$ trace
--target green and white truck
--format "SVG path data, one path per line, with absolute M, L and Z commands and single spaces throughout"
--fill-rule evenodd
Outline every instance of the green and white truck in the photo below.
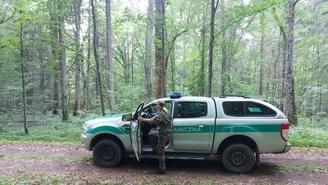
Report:
M 166 159 L 186 159 L 209 160 L 220 160 L 226 170 L 232 173 L 245 173 L 251 170 L 255 164 L 258 164 L 260 160 L 260 154 L 271 153 L 283 153 L 288 152 L 291 148 L 291 144 L 288 143 L 289 123 L 287 117 L 278 109 L 274 106 L 264 101 L 247 97 L 241 96 L 199 97 L 182 97 L 180 93 L 173 93 L 167 98 L 159 99 L 165 101 L 165 106 L 171 114 L 171 137 L 166 146 L 165 155 Z M 152 154 L 152 150 L 147 136 L 152 127 L 137 120 L 138 115 L 145 117 L 150 118 L 156 115 L 155 103 L 159 100 L 155 100 L 147 104 L 141 103 L 134 113 L 105 116 L 100 118 L 88 121 L 83 126 L 83 132 L 81 135 L 81 142 L 83 147 L 88 150 L 93 151 L 93 157 L 96 165 L 104 167 L 113 167 L 118 165 L 123 159 L 128 157 L 145 158 L 156 158 L 157 155 Z

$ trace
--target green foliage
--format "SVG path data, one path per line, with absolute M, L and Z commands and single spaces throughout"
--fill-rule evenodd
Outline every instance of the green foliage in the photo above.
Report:
M 7 20 L 0 23 L 1 28 L 0 39 L 0 117 L 6 119 L 12 117 L 8 112 L 13 112 L 21 116 L 22 104 L 22 95 L 20 67 L 20 45 L 19 40 L 20 24 L 23 24 L 23 49 L 26 66 L 26 89 L 33 93 L 28 96 L 28 118 L 43 116 L 52 109 L 55 103 L 53 86 L 56 79 L 59 83 L 60 78 L 55 79 L 55 69 L 58 65 L 58 60 L 54 54 L 59 47 L 55 38 L 51 36 L 51 26 L 57 26 L 51 16 L 55 17 L 59 14 L 65 14 L 65 43 L 61 46 L 65 48 L 67 53 L 67 65 L 69 109 L 73 111 L 75 86 L 75 57 L 77 52 L 74 45 L 75 41 L 75 34 L 74 15 L 71 1 L 22 0 L 18 1 L 4 0 L 0 10 L 0 20 Z M 238 94 L 256 97 L 259 91 L 259 82 L 260 66 L 264 69 L 264 97 L 278 105 L 282 102 L 283 67 L 283 38 L 279 26 L 286 30 L 285 25 L 287 1 L 277 0 L 259 0 L 243 1 L 233 0 L 224 2 L 225 12 L 221 11 L 222 1 L 219 2 L 215 17 L 215 31 L 213 69 L 213 90 L 212 94 L 217 95 L 221 93 L 222 81 L 221 67 L 222 57 L 221 51 L 224 43 L 227 51 L 227 68 L 224 75 L 229 79 L 226 85 L 227 94 Z M 208 1 L 171 0 L 165 2 L 165 21 L 166 53 L 170 48 L 174 48 L 174 58 L 170 56 L 167 73 L 167 93 L 173 89 L 181 91 L 186 95 L 202 95 L 202 91 L 207 89 L 208 67 L 208 51 L 210 10 Z M 328 3 L 323 1 L 298 1 L 295 12 L 295 40 L 293 69 L 297 115 L 323 119 L 327 114 L 328 65 L 327 18 Z M 154 20 L 147 20 L 147 0 L 132 1 L 112 1 L 112 24 L 113 56 L 116 108 L 117 112 L 131 112 L 140 101 L 150 102 L 154 97 L 148 98 L 145 89 L 144 73 L 146 26 L 147 21 L 154 23 Z M 89 7 L 86 3 L 82 8 L 82 38 L 83 52 L 78 54 L 83 55 L 84 63 L 82 69 L 85 73 L 80 82 L 86 79 L 88 74 L 89 99 L 91 106 L 86 112 L 97 114 L 101 112 L 99 99 L 96 92 L 96 82 L 93 57 L 93 49 L 89 50 L 91 54 L 89 61 L 86 50 L 92 46 L 93 35 L 88 35 L 88 28 L 92 28 L 92 21 L 89 21 Z M 106 60 L 105 2 L 99 1 L 96 5 L 96 11 L 98 19 L 99 47 L 99 55 L 101 63 L 101 72 L 104 89 L 108 89 Z M 154 51 L 152 55 L 153 86 L 155 90 Z M 65 1 L 65 12 L 58 12 L 57 5 Z M 40 90 L 41 76 L 44 71 L 45 90 Z M 201 53 L 202 33 L 204 33 L 204 48 L 203 64 Z M 264 43 L 263 51 L 261 51 L 261 39 L 262 35 Z M 108 108 L 108 94 L 107 92 L 105 100 Z M 91 70 L 86 72 L 87 65 L 91 65 Z M 111 114 L 114 112 L 107 108 L 106 113 Z M 263 14 L 263 25 L 259 22 Z M 204 76 L 204 81 L 200 82 L 200 76 Z M 156 41 L 153 37 L 153 48 Z M 221 35 L 225 30 L 225 38 Z M 88 38 L 91 42 L 88 46 Z
M 288 141 L 293 145 L 291 146 L 300 147 L 313 147 L 328 148 L 328 133 L 327 131 L 328 125 L 326 124 L 328 119 L 326 118 L 317 123 L 318 119 L 313 122 L 314 121 L 307 118 L 299 118 L 300 125 L 295 127 L 296 126 L 291 127 Z
M 35 175 L 27 175 L 21 174 L 21 175 L 14 177 L 12 176 L 0 175 L 0 184 L 3 185 L 20 184 L 20 185 L 39 184 L 65 184 L 69 183 L 69 184 L 73 183 L 73 182 L 64 177 L 43 177 Z
M 14 141 L 34 142 L 38 142 L 53 143 L 53 142 L 60 143 L 79 143 L 79 137 L 82 131 L 82 122 L 85 122 L 79 119 L 71 123 L 62 123 L 59 118 L 55 118 L 57 119 L 46 120 L 41 124 L 37 124 L 29 126 L 29 133 L 27 136 L 19 123 L 13 123 L 9 125 L 2 127 L 3 132 L 0 132 L 1 138 L 1 142 Z
M 146 91 L 144 87 L 142 87 L 134 85 L 127 85 L 119 88 L 118 93 L 120 95 L 116 96 L 120 99 L 118 99 L 119 104 L 117 106 L 119 107 L 118 111 L 121 112 L 131 112 L 135 111 L 136 108 L 142 101 L 146 103 L 150 102 L 151 100 L 143 98 L 145 97 Z
M 319 172 L 321 173 L 326 171 L 327 169 L 328 171 L 328 167 L 318 165 L 318 166 L 306 164 L 300 165 L 290 165 L 292 164 L 284 165 L 280 165 L 282 164 L 277 165 L 269 163 L 261 163 L 261 165 L 257 166 L 257 169 L 260 171 L 277 170 L 281 171 L 296 172 Z
M 328 134 L 327 132 L 322 130 L 323 129 L 316 128 L 292 127 L 291 132 L 289 137 L 289 141 L 293 146 L 300 147 L 313 147 L 328 148 Z
M 13 123 L 1 126 L 2 130 L 0 133 L 0 143 L 9 142 L 25 142 L 58 143 L 65 143 L 78 144 L 80 135 L 82 131 L 82 124 L 87 120 L 93 119 L 100 116 L 97 114 L 89 114 L 84 117 L 73 117 L 71 123 L 62 123 L 59 117 L 51 119 L 45 120 L 41 123 L 32 125 L 29 128 L 29 135 L 26 135 L 22 129 L 23 128 L 18 125 L 22 123 Z M 295 147 L 313 147 L 328 148 L 328 132 L 326 131 L 328 127 L 327 125 L 322 125 L 321 123 L 326 123 L 327 119 L 323 121 L 322 119 L 319 126 L 317 122 L 311 123 L 309 119 L 303 118 L 299 118 L 301 124 L 298 126 L 293 126 L 291 127 L 288 141 Z M 132 106 L 131 102 L 126 102 L 128 107 Z M 135 104 L 131 109 L 131 112 L 136 106 Z
M 78 179 L 61 176 L 50 177 L 48 176 L 43 177 L 35 175 L 31 176 L 26 174 L 22 174 L 18 176 L 20 177 L 14 177 L 6 175 L 0 175 L 0 184 L 3 185 L 10 185 L 14 184 L 25 185 L 36 184 L 34 185 L 41 184 L 49 184 L 53 185 L 70 184 L 75 184 L 98 185 L 119 185 L 130 184 L 132 183 L 128 183 L 123 180 L 119 179 L 99 180 L 95 180 L 91 178 L 83 176 L 78 176 L 79 178 Z M 200 184 L 209 185 L 219 185 L 223 184 L 228 185 L 234 185 L 234 183 L 226 183 L 222 182 L 219 180 L 202 180 L 199 182 L 191 182 L 187 181 L 185 182 L 181 182 L 174 180 L 173 179 L 171 183 L 169 179 L 167 182 L 159 182 L 157 178 L 153 179 L 151 177 L 149 181 L 149 179 L 143 179 L 137 184 L 148 185 L 170 185 L 187 184 L 196 185 L 200 183 Z

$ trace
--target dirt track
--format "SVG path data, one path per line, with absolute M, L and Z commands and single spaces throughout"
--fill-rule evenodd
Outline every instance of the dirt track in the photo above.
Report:
M 101 168 L 94 165 L 92 161 L 92 153 L 78 146 L 29 144 L 25 145 L 21 144 L 0 144 L 0 151 L 0 178 L 4 176 L 17 177 L 21 176 L 64 179 L 64 184 L 96 184 L 100 183 L 107 184 L 152 184 L 156 183 L 179 184 L 266 184 L 271 185 L 282 184 L 302 184 L 306 185 L 313 184 L 328 184 L 328 150 L 315 148 L 294 148 L 289 152 L 285 154 L 269 154 L 261 155 L 261 163 L 253 170 L 247 174 L 240 175 L 227 173 L 218 162 L 208 161 L 199 161 L 167 160 L 167 173 L 164 175 L 158 175 L 154 174 L 157 167 L 157 160 L 147 160 L 142 162 L 138 162 L 134 159 L 129 159 L 118 167 L 112 168 Z M 56 180 L 52 183 L 56 184 Z

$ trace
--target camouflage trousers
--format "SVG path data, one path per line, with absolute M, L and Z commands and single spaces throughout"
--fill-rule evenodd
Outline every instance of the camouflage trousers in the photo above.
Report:
M 159 170 L 163 170 L 164 172 L 165 168 L 165 148 L 166 144 L 170 137 L 170 132 L 159 132 L 158 135 L 158 141 L 157 148 L 159 163 Z

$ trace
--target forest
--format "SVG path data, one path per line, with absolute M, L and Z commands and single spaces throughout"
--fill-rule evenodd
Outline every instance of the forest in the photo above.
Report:
M 177 91 L 182 92 L 184 96 L 197 96 L 242 95 L 265 100 L 280 108 L 288 117 L 292 124 L 299 124 L 300 120 L 312 125 L 325 125 L 328 109 L 328 38 L 328 0 L 322 0 L 145 0 L 1 0 L 0 21 L 0 127 L 15 122 L 24 123 L 25 131 L 30 123 L 35 123 L 48 117 L 57 116 L 64 122 L 72 117 L 93 113 L 101 115 L 133 111 L 141 101 L 148 102 L 156 98 L 165 97 L 171 92 Z

